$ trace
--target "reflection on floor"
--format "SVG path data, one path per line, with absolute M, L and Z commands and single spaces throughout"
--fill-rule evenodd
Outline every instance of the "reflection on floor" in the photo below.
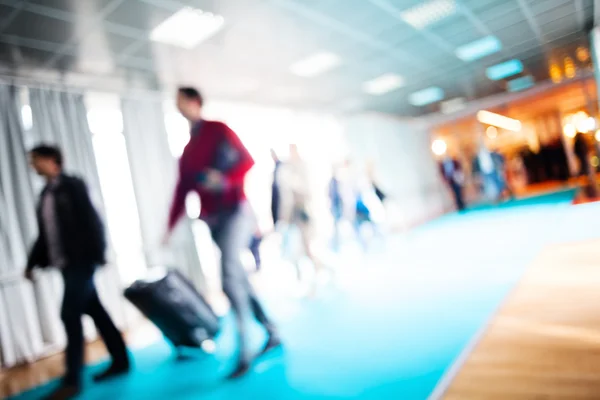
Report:
M 211 356 L 195 354 L 195 360 L 183 363 L 175 361 L 167 344 L 161 340 L 135 353 L 135 371 L 127 378 L 108 384 L 87 386 L 85 399 L 127 398 L 132 399 L 165 398 L 192 399 L 221 399 L 230 398 L 291 399 L 427 399 L 441 379 L 443 386 L 451 375 L 444 375 L 516 284 L 543 247 L 551 244 L 600 236 L 595 230 L 600 214 L 596 205 L 570 206 L 573 192 L 563 192 L 511 204 L 498 208 L 482 208 L 463 215 L 450 215 L 419 228 L 406 235 L 389 238 L 385 253 L 362 258 L 350 254 L 337 260 L 338 278 L 334 287 L 315 299 L 299 299 L 280 289 L 293 274 L 279 270 L 281 276 L 266 273 L 259 281 L 270 312 L 280 325 L 286 349 L 260 361 L 250 375 L 240 381 L 226 382 L 221 379 L 231 367 L 229 361 L 234 350 L 233 327 L 229 319 L 218 340 L 218 352 Z M 15 398 L 26 400 L 36 398 L 49 388 L 45 387 Z M 254 345 L 257 349 L 263 339 L 262 332 L 254 325 Z

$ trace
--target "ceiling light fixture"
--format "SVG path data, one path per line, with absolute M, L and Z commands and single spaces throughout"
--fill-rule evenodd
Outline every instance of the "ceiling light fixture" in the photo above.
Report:
M 494 36 L 487 36 L 483 38 L 458 47 L 455 51 L 456 56 L 460 59 L 466 62 L 470 62 L 475 61 L 500 51 L 502 49 L 502 45 L 499 39 Z
M 443 89 L 436 87 L 431 87 L 412 93 L 409 97 L 409 103 L 415 106 L 422 106 L 437 102 L 443 99 L 445 95 Z
M 457 9 L 457 5 L 456 0 L 430 0 L 401 12 L 400 13 L 400 17 L 408 24 L 417 29 L 421 29 L 438 22 L 456 13 Z
M 153 41 L 176 46 L 188 49 L 192 49 L 218 32 L 224 24 L 224 17 L 197 9 L 186 7 L 177 12 L 168 18 L 151 31 L 150 38 Z
M 482 110 L 477 113 L 477 117 L 478 121 L 484 124 L 493 126 L 514 132 L 519 132 L 522 127 L 521 121 L 514 119 L 498 114 L 483 110 Z
M 368 93 L 374 95 L 382 95 L 389 92 L 396 90 L 404 86 L 404 78 L 395 74 L 389 73 L 380 76 L 372 80 L 368 81 L 363 84 L 363 90 Z
M 504 79 L 508 77 L 516 75 L 523 72 L 524 67 L 521 61 L 516 59 L 513 59 L 487 68 L 486 72 L 486 76 L 491 80 L 495 81 Z
M 295 63 L 290 66 L 290 71 L 295 74 L 302 77 L 314 77 L 330 70 L 341 64 L 341 59 L 335 54 L 328 52 L 319 52 Z
M 525 90 L 534 86 L 534 80 L 532 76 L 529 75 L 514 79 L 508 82 L 508 90 L 512 92 L 515 92 Z

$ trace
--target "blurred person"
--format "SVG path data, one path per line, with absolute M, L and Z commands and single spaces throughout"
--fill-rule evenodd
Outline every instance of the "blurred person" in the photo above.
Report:
M 341 169 L 339 165 L 334 165 L 332 169 L 332 175 L 329 183 L 328 190 L 330 205 L 330 209 L 333 219 L 333 237 L 332 246 L 335 251 L 340 251 L 341 242 L 341 225 L 344 215 L 344 201 L 342 195 Z
M 381 188 L 375 176 L 375 165 L 373 161 L 369 161 L 366 166 L 366 170 L 368 182 L 373 189 L 377 197 L 383 205 L 387 197 Z
M 373 234 L 379 238 L 383 238 L 383 233 L 381 229 L 381 224 L 385 219 L 385 212 L 383 203 L 377 193 L 376 188 L 367 175 L 356 177 L 355 188 L 355 207 L 353 224 L 358 241 L 365 252 L 369 250 L 371 242 L 365 236 L 364 229 L 366 225 L 371 228 Z
M 286 224 L 284 236 L 284 248 L 289 250 L 289 234 L 291 229 L 297 228 L 300 234 L 303 254 L 311 261 L 316 273 L 322 272 L 324 268 L 323 265 L 314 254 L 312 248 L 312 242 L 314 238 L 314 227 L 311 207 L 312 193 L 311 195 L 312 188 L 310 182 L 308 167 L 299 152 L 297 145 L 291 144 L 289 148 L 289 158 L 281 165 L 281 169 L 278 178 L 278 183 L 280 190 L 280 201 L 279 218 Z M 302 279 L 299 261 L 299 257 L 294 257 L 293 261 L 297 271 L 298 280 Z
M 483 145 L 481 145 L 478 151 L 473 162 L 473 173 L 479 178 L 479 182 L 483 196 L 487 199 L 495 202 L 499 200 L 501 194 L 497 172 L 497 167 L 491 152 Z
M 179 176 L 170 211 L 167 232 L 163 241 L 167 243 L 170 235 L 176 224 L 184 214 L 186 194 L 195 190 L 201 200 L 201 211 L 200 218 L 208 225 L 212 238 L 221 251 L 221 267 L 223 291 L 228 298 L 236 319 L 238 332 L 239 354 L 236 367 L 228 378 L 237 378 L 248 372 L 254 358 L 249 351 L 246 324 L 246 318 L 251 312 L 259 323 L 265 328 L 268 338 L 259 355 L 281 345 L 275 326 L 268 318 L 251 285 L 241 259 L 242 251 L 249 246 L 257 227 L 257 221 L 244 191 L 244 178 L 254 164 L 254 160 L 239 138 L 228 126 L 221 122 L 205 120 L 202 116 L 203 98 L 195 88 L 179 88 L 177 95 L 177 106 L 182 115 L 191 123 L 191 136 L 179 161 Z
M 279 171 L 282 163 L 274 149 L 270 149 L 271 155 L 274 165 L 272 184 L 271 209 L 271 213 L 274 227 L 276 226 L 279 220 L 280 204 L 280 192 L 278 176 Z
M 261 260 L 260 247 L 263 240 L 263 236 L 261 232 L 257 229 L 251 239 L 249 248 L 253 257 L 255 264 L 256 271 L 260 271 L 262 262 Z
M 574 152 L 578 160 L 580 165 L 579 172 L 579 176 L 588 176 L 590 167 L 589 159 L 590 147 L 588 143 L 584 134 L 578 131 L 574 139 Z
M 106 370 L 93 377 L 97 383 L 128 372 L 130 368 L 130 363 L 123 338 L 99 299 L 94 280 L 95 269 L 105 264 L 106 239 L 103 224 L 91 201 L 85 184 L 81 179 L 63 173 L 63 155 L 58 147 L 41 145 L 30 150 L 30 159 L 33 169 L 46 180 L 46 185 L 41 194 L 37 214 L 39 235 L 30 253 L 25 273 L 26 277 L 31 280 L 34 268 L 52 266 L 60 269 L 64 282 L 64 292 L 61 313 L 61 318 L 65 328 L 67 339 L 65 358 L 66 372 L 61 385 L 49 398 L 56 399 L 64 399 L 76 396 L 82 390 L 82 371 L 84 363 L 84 336 L 82 322 L 82 317 L 85 313 L 91 317 L 112 358 L 112 363 Z
M 461 211 L 465 209 L 465 204 L 463 192 L 464 176 L 460 162 L 447 154 L 440 162 L 440 168 L 443 179 L 451 189 L 457 210 Z
M 509 198 L 513 196 L 511 189 L 507 182 L 507 164 L 506 159 L 498 150 L 494 150 L 490 152 L 494 165 L 494 174 L 499 193 L 499 197 L 500 199 L 508 197 Z

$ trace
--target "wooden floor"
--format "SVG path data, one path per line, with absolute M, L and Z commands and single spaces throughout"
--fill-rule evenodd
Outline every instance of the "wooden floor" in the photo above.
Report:
M 444 400 L 566 399 L 600 399 L 600 240 L 577 244 L 557 246 L 544 251 L 533 264 L 522 281 L 508 298 L 446 392 Z
M 56 355 L 43 359 L 34 363 L 15 367 L 8 370 L 4 370 L 0 371 L 0 399 L 20 393 L 29 389 L 40 385 L 63 375 L 64 369 L 63 353 Z M 90 363 L 96 362 L 106 356 L 106 349 L 101 341 L 97 341 L 88 345 L 86 356 L 86 361 Z

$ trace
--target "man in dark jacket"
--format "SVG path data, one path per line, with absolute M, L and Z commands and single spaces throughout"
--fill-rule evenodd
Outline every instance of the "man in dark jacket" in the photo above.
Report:
M 60 269 L 64 279 L 64 293 L 61 315 L 67 337 L 66 358 L 66 373 L 61 386 L 50 398 L 69 398 L 78 394 L 81 390 L 84 355 L 84 338 L 81 318 L 85 313 L 92 318 L 113 359 L 111 366 L 104 372 L 94 377 L 95 381 L 101 381 L 129 371 L 129 361 L 125 344 L 121 335 L 101 303 L 94 282 L 94 271 L 100 265 L 105 264 L 105 255 L 106 243 L 103 225 L 91 202 L 84 181 L 62 173 L 62 154 L 58 148 L 50 146 L 38 146 L 30 152 L 32 168 L 48 182 L 42 192 L 37 212 L 39 235 L 30 254 L 26 270 L 26 277 L 32 279 L 33 268 L 52 266 Z

